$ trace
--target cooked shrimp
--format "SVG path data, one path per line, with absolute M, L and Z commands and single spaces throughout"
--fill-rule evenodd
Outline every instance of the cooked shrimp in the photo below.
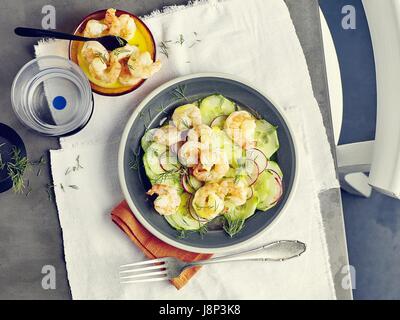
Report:
M 108 33 L 111 35 L 119 36 L 121 31 L 121 23 L 119 19 L 116 15 L 116 9 L 113 9 L 111 8 L 107 10 L 106 13 L 104 21 L 108 28 Z
M 120 33 L 119 35 L 123 38 L 128 41 L 134 37 L 136 30 L 136 26 L 135 21 L 132 17 L 127 14 L 123 14 L 119 17 L 120 27 Z
M 192 205 L 197 215 L 202 218 L 209 220 L 211 220 L 220 214 L 224 208 L 224 204 L 223 195 L 221 192 L 219 183 L 209 183 L 197 190 L 192 201 Z
M 175 214 L 180 204 L 181 200 L 180 196 L 178 192 L 174 187 L 162 184 L 155 184 L 146 194 L 151 195 L 158 194 L 158 196 L 154 202 L 154 206 L 157 212 L 163 215 L 170 215 Z
M 98 79 L 104 82 L 109 83 L 113 83 L 117 81 L 122 69 L 122 65 L 114 55 L 111 55 L 109 64 L 106 63 L 103 58 L 98 58 L 100 57 L 95 58 L 89 66 L 89 70 L 92 75 Z
M 123 14 L 117 18 L 115 9 L 108 9 L 104 21 L 109 29 L 108 32 L 109 34 L 119 36 L 123 38 L 128 41 L 134 37 L 136 30 L 136 26 L 135 21 L 129 14 Z
M 127 64 L 123 64 L 123 68 L 122 70 L 119 78 L 119 82 L 124 86 L 133 86 L 137 84 L 142 80 L 141 78 L 137 78 L 133 76 L 132 75 L 129 68 Z
M 229 163 L 227 158 L 225 154 L 223 153 L 219 153 L 218 160 L 214 165 L 213 164 L 210 170 L 203 165 L 201 163 L 194 167 L 193 174 L 198 180 L 205 182 L 217 181 L 223 178 L 225 175 L 229 170 Z
M 240 181 L 235 181 L 235 179 L 225 179 L 220 183 L 221 189 L 224 193 L 225 197 L 225 201 L 228 201 L 237 206 L 240 206 L 246 203 L 247 199 L 248 192 L 248 188 L 244 182 Z
M 142 80 L 151 77 L 155 73 L 159 71 L 161 67 L 161 62 L 159 61 L 153 62 L 149 52 L 140 53 L 138 49 L 136 52 L 132 53 L 126 64 L 125 64 L 120 77 L 119 80 L 122 85 L 128 86 L 132 86 L 136 84 Z
M 84 38 L 85 37 L 93 38 L 100 37 L 107 28 L 107 25 L 104 24 L 97 20 L 89 20 L 86 25 L 83 34 Z
M 200 138 L 200 162 L 206 170 L 211 170 L 212 166 L 218 162 L 219 156 L 219 148 L 215 144 L 217 140 L 214 135 L 214 131 L 208 126 L 203 124 L 196 127 L 195 130 L 197 131 Z
M 181 141 L 182 137 L 180 133 L 177 128 L 171 125 L 167 125 L 158 129 L 157 130 L 154 135 L 154 141 L 160 144 L 168 146 L 171 146 Z
M 196 105 L 192 104 L 189 104 L 178 107 L 174 112 L 172 118 L 172 120 L 177 128 L 180 130 L 186 130 L 191 128 L 196 127 L 202 124 L 202 122 L 200 110 Z
M 180 149 L 179 148 L 178 156 L 179 160 L 184 166 L 188 167 L 192 167 L 196 166 L 199 162 L 200 144 L 197 142 L 193 141 L 189 141 L 185 143 L 184 143 Z
M 127 63 L 129 70 L 131 74 L 134 78 L 147 79 L 160 70 L 162 65 L 160 60 L 154 62 L 149 52 L 137 52 L 136 54 L 132 54 L 129 59 Z
M 199 142 L 200 140 L 200 136 L 196 129 L 195 128 L 191 128 L 193 129 L 188 130 L 187 135 L 187 139 L 188 141 Z
M 109 54 L 106 48 L 100 43 L 96 41 L 88 41 L 84 43 L 81 52 L 82 55 L 90 65 L 95 58 L 99 58 L 103 59 L 105 63 L 107 63 L 109 59 Z
M 112 50 L 112 54 L 116 56 L 116 57 L 119 61 L 125 59 L 129 58 L 132 54 L 136 54 L 139 50 L 138 47 L 131 45 L 127 44 L 126 46 L 119 48 L 118 48 L 113 51 Z
M 250 147 L 254 142 L 254 138 L 256 123 L 254 118 L 249 112 L 245 111 L 236 111 L 229 115 L 229 116 L 226 120 L 224 129 L 227 134 L 235 143 L 244 148 Z

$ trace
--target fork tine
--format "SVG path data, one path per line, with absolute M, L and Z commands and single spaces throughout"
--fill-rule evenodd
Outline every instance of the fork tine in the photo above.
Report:
M 120 277 L 120 280 L 129 279 L 141 278 L 148 277 L 156 276 L 161 275 L 167 275 L 168 271 L 166 270 L 162 271 L 160 271 L 154 272 L 144 273 L 132 275 L 128 276 Z
M 161 264 L 148 267 L 138 268 L 133 268 L 121 271 L 119 271 L 120 274 L 131 273 L 143 271 L 148 271 L 158 269 L 165 269 L 165 263 L 163 264 Z
M 142 279 L 132 280 L 124 281 L 120 281 L 121 284 L 140 283 L 147 282 L 164 281 L 171 279 L 168 277 L 159 277 L 157 278 Z
M 165 262 L 168 260 L 165 258 L 158 258 L 160 259 L 156 259 L 150 260 L 142 261 L 130 264 L 128 264 L 120 266 L 120 268 L 124 268 L 127 267 L 143 265 L 147 264 L 151 264 Z

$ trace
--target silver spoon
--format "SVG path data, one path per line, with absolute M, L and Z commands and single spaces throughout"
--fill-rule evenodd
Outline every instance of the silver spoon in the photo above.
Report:
M 126 40 L 118 36 L 109 35 L 96 38 L 89 38 L 50 30 L 21 27 L 17 27 L 14 31 L 18 36 L 27 37 L 39 37 L 61 39 L 65 40 L 82 41 L 84 42 L 89 41 L 97 41 L 101 43 L 108 51 L 112 51 L 116 49 L 124 46 L 128 43 Z

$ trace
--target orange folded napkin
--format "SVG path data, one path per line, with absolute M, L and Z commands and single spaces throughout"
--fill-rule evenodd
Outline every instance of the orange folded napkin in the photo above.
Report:
M 210 254 L 203 254 L 190 252 L 176 248 L 164 242 L 157 238 L 144 228 L 135 217 L 129 207 L 126 201 L 122 201 L 112 212 L 111 215 L 113 222 L 123 230 L 129 237 L 143 252 L 149 259 L 153 259 L 165 257 L 175 257 L 184 261 L 190 262 L 200 260 L 208 259 L 213 256 Z M 185 271 L 177 278 L 171 280 L 171 283 L 179 290 L 189 281 L 200 268 L 199 266 L 194 268 L 191 268 Z

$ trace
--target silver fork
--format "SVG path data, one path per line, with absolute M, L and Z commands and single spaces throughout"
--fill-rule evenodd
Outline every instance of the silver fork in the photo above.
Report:
M 258 248 L 243 252 L 214 258 L 208 260 L 204 260 L 191 262 L 185 262 L 173 257 L 168 257 L 139 262 L 120 266 L 120 270 L 119 274 L 121 283 L 129 283 L 148 282 L 169 280 L 178 277 L 184 271 L 189 268 L 206 265 L 226 262 L 243 261 L 260 261 L 279 262 L 288 260 L 299 256 L 306 251 L 306 245 L 299 241 L 280 240 L 263 246 Z

